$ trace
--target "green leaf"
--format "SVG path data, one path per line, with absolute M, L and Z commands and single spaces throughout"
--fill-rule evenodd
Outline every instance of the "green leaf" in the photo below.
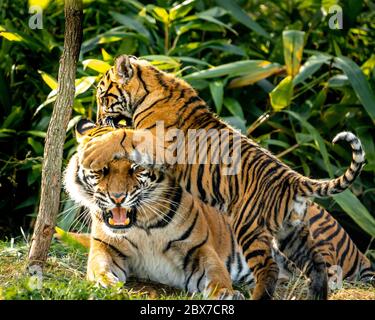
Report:
M 164 23 L 165 24 L 169 24 L 169 15 L 166 9 L 165 9 L 161 7 L 153 6 L 153 14 L 156 19 Z
M 23 41 L 25 40 L 21 36 L 16 33 L 3 31 L 0 30 L 0 36 L 1 36 L 9 41 L 13 41 L 18 42 Z
M 371 118 L 375 125 L 375 95 L 370 85 L 362 71 L 359 66 L 350 59 L 346 57 L 341 56 L 334 58 L 334 65 L 345 73 L 358 98 Z
M 349 189 L 341 193 L 333 196 L 334 199 L 345 212 L 365 231 L 372 237 L 375 237 L 375 220 L 373 216 L 369 212 L 366 208 Z
M 331 178 L 333 177 L 333 173 L 331 164 L 329 158 L 328 152 L 325 145 L 324 141 L 319 132 L 309 123 L 299 115 L 293 111 L 287 110 L 282 111 L 285 112 L 290 115 L 294 118 L 299 121 L 303 128 L 305 128 L 310 134 L 313 138 L 316 146 L 322 155 L 326 170 Z
M 293 30 L 287 30 L 282 33 L 283 38 L 284 56 L 286 66 L 287 70 L 287 74 L 293 77 L 298 74 L 301 64 L 303 52 L 304 44 L 304 39 L 305 33 L 301 31 Z
M 175 6 L 171 9 L 169 13 L 169 17 L 171 21 L 185 17 L 191 10 L 194 6 L 194 4 L 195 0 L 187 0 Z
M 89 68 L 103 74 L 108 71 L 111 67 L 111 65 L 104 61 L 96 59 L 87 59 L 83 61 L 82 62 L 84 69 Z
M 24 131 L 25 134 L 30 135 L 37 137 L 42 138 L 44 139 L 46 136 L 46 132 L 42 131 L 32 130 L 28 130 L 30 131 Z
M 96 79 L 96 77 L 92 76 L 86 76 L 88 77 L 83 77 L 79 79 L 76 79 L 75 84 L 75 96 L 77 96 L 85 92 L 95 83 Z
M 233 117 L 222 117 L 223 120 L 230 125 L 244 134 L 246 134 L 246 121 L 242 118 L 240 118 L 236 116 L 231 116 Z
M 177 69 L 181 66 L 177 59 L 169 56 L 163 55 L 147 55 L 140 58 L 144 59 L 149 60 L 151 63 L 160 69 Z
M 224 91 L 224 86 L 222 81 L 212 81 L 214 82 L 210 82 L 209 86 L 211 94 L 212 97 L 215 104 L 217 114 L 220 114 L 222 108 Z
M 318 71 L 323 64 L 327 64 L 332 58 L 331 56 L 327 55 L 312 55 L 304 64 L 300 69 L 298 74 L 294 77 L 293 82 L 295 86 L 300 83 L 304 81 Z
M 229 83 L 228 88 L 236 88 L 245 86 L 253 84 L 274 74 L 279 72 L 283 70 L 283 69 L 279 64 L 275 63 L 270 63 L 270 64 L 262 66 L 253 70 L 246 75 L 234 79 Z
M 269 61 L 261 60 L 245 60 L 243 61 L 239 61 L 221 65 L 219 66 L 204 70 L 193 73 L 183 77 L 188 80 L 214 78 L 218 77 L 227 76 L 233 77 L 250 73 L 255 72 L 255 70 L 261 69 L 265 66 L 269 65 L 270 63 Z
M 103 48 L 101 48 L 101 51 L 103 59 L 106 62 L 108 62 L 113 60 L 113 57 Z
M 272 107 L 275 111 L 279 111 L 285 108 L 290 105 L 293 95 L 293 85 L 292 76 L 288 76 L 282 80 L 269 94 Z
M 241 119 L 244 119 L 244 116 L 242 108 L 239 102 L 233 98 L 227 97 L 225 98 L 224 98 L 223 102 L 226 108 L 235 116 Z
M 270 39 L 271 37 L 265 30 L 246 13 L 234 0 L 216 0 L 216 1 L 219 5 L 227 10 L 232 16 L 235 19 L 239 22 L 260 35 Z
M 52 90 L 56 90 L 58 87 L 58 83 L 56 79 L 49 74 L 45 72 L 38 70 L 39 74 L 41 74 L 41 76 L 44 81 Z
M 111 11 L 110 14 L 116 21 L 125 26 L 129 29 L 140 33 L 144 35 L 148 38 L 152 38 L 151 37 L 149 30 L 139 21 L 134 17 L 130 15 L 126 15 Z
M 196 16 L 203 20 L 205 20 L 212 23 L 216 24 L 224 28 L 229 30 L 236 35 L 238 35 L 238 33 L 232 28 L 228 25 L 213 17 L 209 15 L 202 13 L 200 13 Z
M 44 149 L 42 144 L 31 137 L 28 137 L 27 140 L 28 144 L 33 148 L 34 152 L 38 155 L 43 155 L 43 151 Z

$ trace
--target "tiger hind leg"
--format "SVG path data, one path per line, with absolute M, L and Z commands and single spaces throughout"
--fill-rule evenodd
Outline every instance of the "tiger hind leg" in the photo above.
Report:
M 245 251 L 244 246 L 246 246 L 246 239 L 242 242 L 245 244 L 242 247 L 245 258 L 249 267 L 252 271 L 254 275 L 256 284 L 251 297 L 255 300 L 267 300 L 272 299 L 277 283 L 279 273 L 279 269 L 277 264 L 273 258 L 271 245 L 272 237 L 267 231 L 255 232 L 257 231 L 251 233 L 251 238 L 247 240 L 252 242 Z
M 299 226 L 290 228 L 290 230 L 278 239 L 279 245 L 279 250 L 289 259 L 310 279 L 309 292 L 309 299 L 320 300 L 326 300 L 328 295 L 328 276 L 326 263 L 322 255 L 314 246 L 314 242 L 310 233 L 307 225 L 301 222 Z

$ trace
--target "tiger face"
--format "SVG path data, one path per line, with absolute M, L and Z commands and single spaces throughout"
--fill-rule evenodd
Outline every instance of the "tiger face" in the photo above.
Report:
M 116 125 L 115 121 L 117 121 L 121 118 L 125 118 L 128 120 L 132 118 L 132 107 L 135 102 L 135 98 L 139 89 L 140 85 L 137 79 L 138 68 L 136 66 L 137 58 L 129 56 L 123 56 L 127 58 L 122 59 L 122 64 L 118 63 L 107 72 L 100 81 L 97 89 L 98 119 L 102 124 L 111 125 Z M 106 115 L 103 119 L 100 115 L 104 114 Z
M 110 127 L 96 127 L 94 123 L 88 122 L 82 124 L 82 120 L 76 127 L 77 138 L 80 143 L 77 154 L 72 157 L 70 161 L 64 176 L 65 189 L 69 192 L 70 196 L 77 202 L 89 208 L 93 218 L 105 224 L 106 230 L 109 234 L 118 233 L 123 233 L 136 224 L 141 225 L 145 225 L 154 219 L 158 219 L 156 214 L 154 218 L 149 214 L 146 216 L 142 215 L 143 209 L 153 204 L 163 197 L 164 191 L 169 188 L 162 173 L 154 171 L 150 169 L 146 169 L 125 159 L 118 160 L 114 160 L 106 167 L 99 171 L 90 170 L 83 168 L 80 164 L 78 155 L 83 144 L 90 140 L 91 138 L 105 133 L 114 129 Z
M 101 124 L 115 126 L 120 120 L 124 119 L 131 125 L 132 118 L 138 106 L 142 104 L 146 99 L 150 99 L 150 104 L 152 104 L 152 99 L 158 99 L 150 96 L 150 94 L 164 98 L 161 83 L 160 85 L 161 78 L 173 77 L 153 67 L 148 61 L 137 58 L 133 56 L 122 55 L 117 58 L 113 67 L 109 69 L 99 82 L 97 88 L 97 103 L 98 107 L 97 122 Z

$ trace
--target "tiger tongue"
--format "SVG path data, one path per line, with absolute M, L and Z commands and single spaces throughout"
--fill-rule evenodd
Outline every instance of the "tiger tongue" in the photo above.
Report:
M 112 216 L 112 220 L 114 225 L 125 225 L 127 221 L 127 212 L 125 208 L 119 207 L 117 207 L 111 210 Z

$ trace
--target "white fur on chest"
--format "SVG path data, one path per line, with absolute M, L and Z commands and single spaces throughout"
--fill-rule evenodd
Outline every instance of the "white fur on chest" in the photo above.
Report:
M 170 249 L 165 253 L 163 252 L 168 242 L 164 239 L 169 238 L 165 229 L 153 230 L 148 234 L 144 231 L 140 229 L 136 229 L 127 235 L 127 238 L 137 245 L 138 249 L 134 251 L 134 255 L 131 255 L 128 260 L 131 274 L 138 278 L 149 279 L 153 281 L 176 287 L 183 288 L 185 280 L 185 277 L 182 266 L 182 257 L 177 251 Z

